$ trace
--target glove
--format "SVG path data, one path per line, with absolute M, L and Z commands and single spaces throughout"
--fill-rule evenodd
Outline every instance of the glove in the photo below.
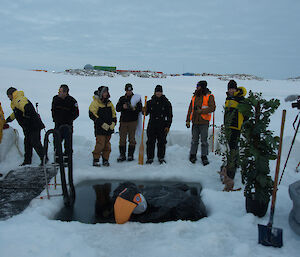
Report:
M 190 121 L 187 121 L 186 123 L 186 127 L 189 128 L 190 128 Z
M 167 126 L 164 130 L 166 134 L 168 134 L 170 129 L 169 129 Z
M 12 122 L 12 119 L 9 117 L 8 117 L 5 122 L 6 123 Z
M 146 107 L 142 107 L 142 111 L 144 114 L 147 110 Z
M 110 127 L 107 123 L 103 123 L 101 127 L 106 131 L 108 131 L 108 130 Z
M 115 126 L 115 122 L 112 122 L 110 126 L 108 127 L 112 130 L 114 130 Z

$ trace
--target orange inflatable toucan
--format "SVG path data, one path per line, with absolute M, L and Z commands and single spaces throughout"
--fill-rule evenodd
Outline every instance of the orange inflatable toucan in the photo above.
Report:
M 141 194 L 134 189 L 130 187 L 127 187 L 122 191 L 116 199 L 114 206 L 114 212 L 115 220 L 117 224 L 123 224 L 127 222 L 130 218 L 132 213 L 136 214 L 140 214 L 144 212 L 147 208 L 147 203 L 145 199 L 142 194 Z

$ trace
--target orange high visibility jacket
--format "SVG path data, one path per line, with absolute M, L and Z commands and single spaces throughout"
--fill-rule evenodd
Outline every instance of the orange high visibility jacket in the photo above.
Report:
M 213 94 L 208 94 L 204 96 L 203 95 L 203 100 L 202 104 L 201 109 L 205 109 L 209 107 L 208 105 L 209 97 Z M 194 112 L 194 104 L 196 96 L 193 96 L 192 99 L 192 110 L 190 116 L 190 120 L 191 122 Z M 205 120 L 210 121 L 211 119 L 211 113 L 206 113 L 208 114 L 201 114 L 201 117 Z

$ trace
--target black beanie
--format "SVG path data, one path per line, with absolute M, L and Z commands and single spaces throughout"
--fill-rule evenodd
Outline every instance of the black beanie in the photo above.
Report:
M 133 89 L 133 88 L 132 84 L 128 83 L 125 85 L 125 91 L 132 91 Z
M 157 85 L 155 88 L 155 92 L 163 92 L 163 89 L 161 85 Z
M 13 93 L 13 92 L 17 91 L 17 89 L 13 87 L 9 87 L 11 88 L 7 89 L 7 95 L 12 95 Z
M 197 84 L 197 87 L 201 87 L 202 89 L 206 89 L 207 87 L 207 81 L 203 80 L 201 82 L 200 80 Z
M 234 80 L 230 80 L 228 83 L 228 90 L 231 88 L 237 89 L 237 84 Z

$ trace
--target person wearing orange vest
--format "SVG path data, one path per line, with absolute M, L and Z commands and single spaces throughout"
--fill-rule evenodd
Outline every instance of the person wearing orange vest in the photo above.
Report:
M 197 153 L 199 142 L 201 136 L 201 159 L 204 166 L 210 164 L 207 157 L 208 153 L 208 143 L 207 139 L 208 137 L 208 133 L 209 123 L 211 119 L 211 113 L 215 111 L 216 107 L 214 97 L 211 93 L 207 86 L 207 81 L 202 80 L 197 83 L 197 87 L 195 91 L 191 101 L 189 107 L 186 120 L 186 127 L 190 129 L 190 122 L 192 122 L 192 139 L 189 160 L 193 163 L 195 163 L 197 159 Z

